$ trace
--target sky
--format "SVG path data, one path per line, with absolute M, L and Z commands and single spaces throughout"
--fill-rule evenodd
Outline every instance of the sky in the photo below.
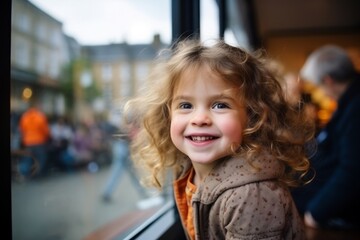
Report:
M 66 34 L 75 38 L 81 45 L 96 45 L 123 42 L 125 41 L 131 44 L 136 44 L 140 43 L 145 44 L 152 42 L 154 34 L 160 34 L 162 42 L 171 43 L 171 0 L 70 0 L 29 0 L 35 5 L 59 21 L 63 23 L 63 29 Z M 201 18 L 206 17 L 206 21 L 201 21 L 201 33 L 202 39 L 210 38 L 217 34 L 217 29 L 216 8 L 214 5 L 215 0 L 201 0 Z
M 144 0 L 29 0 L 35 5 L 59 21 L 63 23 L 63 29 L 66 34 L 73 37 L 80 43 L 86 45 L 108 44 L 109 43 L 126 41 L 130 43 L 150 43 L 155 33 L 159 33 L 164 42 L 171 42 L 171 9 L 170 0 L 158 0 L 154 1 Z

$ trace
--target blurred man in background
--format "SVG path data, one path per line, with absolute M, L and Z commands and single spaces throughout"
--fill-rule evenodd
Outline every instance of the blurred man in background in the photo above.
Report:
M 309 81 L 321 88 L 325 93 L 336 101 L 338 106 L 330 120 L 317 136 L 318 150 L 311 160 L 311 164 L 315 172 L 315 177 L 310 183 L 293 191 L 293 197 L 299 209 L 300 213 L 304 214 L 305 224 L 310 227 L 319 228 L 347 229 L 356 228 L 360 225 L 360 115 L 360 81 L 359 74 L 355 69 L 353 63 L 345 50 L 337 46 L 331 45 L 326 45 L 316 50 L 309 56 L 300 72 L 301 77 L 305 80 Z

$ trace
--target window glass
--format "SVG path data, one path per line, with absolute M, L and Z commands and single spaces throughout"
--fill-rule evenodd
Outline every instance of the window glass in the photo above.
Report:
M 30 31 L 30 27 L 31 21 L 30 23 L 30 18 L 27 13 L 22 14 L 24 15 L 17 15 L 15 19 L 16 19 L 16 23 L 20 30 L 25 31 L 23 32 L 28 32 Z
M 14 59 L 11 61 L 15 64 L 23 68 L 28 68 L 30 65 L 30 44 L 24 39 L 20 37 L 12 41 L 14 42 L 12 50 L 14 54 L 13 55 Z
M 47 65 L 46 54 L 46 50 L 43 45 L 37 45 L 35 56 L 36 56 L 35 61 L 35 67 L 36 71 L 40 74 L 44 74 L 46 70 Z
M 55 79 L 57 79 L 59 77 L 59 73 L 61 70 L 61 68 L 59 66 L 59 55 L 56 51 L 52 51 L 50 54 L 51 56 L 49 57 L 51 57 L 49 65 L 49 75 Z
M 139 63 L 137 67 L 137 72 L 136 70 L 137 78 L 137 85 L 140 87 L 145 83 L 146 79 L 147 76 L 150 70 L 148 64 L 144 63 Z
M 129 97 L 131 94 L 131 71 L 130 64 L 128 63 L 122 63 L 120 69 L 120 74 L 121 84 L 120 89 L 121 87 L 121 97 Z
M 102 78 L 104 82 L 108 82 L 111 81 L 112 75 L 112 66 L 108 64 L 106 64 L 102 66 Z
M 200 35 L 201 39 L 207 42 L 219 38 L 220 34 L 220 29 L 219 25 L 220 17 L 218 4 L 216 0 L 200 0 Z M 247 39 L 242 39 L 241 38 L 239 42 L 235 37 L 231 29 L 227 26 L 224 33 L 224 41 L 231 45 L 238 46 L 240 41 L 241 45 Z M 243 37 L 246 38 L 245 34 Z
M 44 41 L 48 40 L 45 38 L 47 37 L 46 34 L 46 24 L 43 22 L 37 22 L 35 29 L 36 34 L 36 38 L 37 36 L 38 40 Z
M 169 46 L 171 39 L 171 0 L 125 0 L 121 1 L 103 0 L 12 0 L 11 105 L 11 163 L 12 231 L 14 240 L 39 239 L 102 239 L 114 237 L 114 232 L 124 237 L 163 206 L 168 206 L 169 196 L 152 189 L 146 189 L 139 183 L 142 173 L 132 165 L 129 155 L 128 142 L 122 118 L 122 107 L 126 100 L 136 95 L 151 68 L 151 64 L 160 50 Z M 48 130 L 27 135 L 29 131 L 33 131 L 36 125 Z M 35 122 L 28 116 L 32 115 L 39 119 L 44 117 L 46 121 Z M 93 238 L 99 231 L 109 237 Z M 38 108 L 42 113 L 27 110 Z M 142 216 L 138 222 L 136 216 Z
M 53 29 L 50 35 L 51 38 L 50 41 L 54 47 L 59 47 L 59 46 L 61 42 L 61 31 L 60 33 L 59 29 Z
M 216 0 L 200 0 L 200 35 L 201 39 L 207 41 L 209 40 L 218 39 L 219 35 L 219 12 Z

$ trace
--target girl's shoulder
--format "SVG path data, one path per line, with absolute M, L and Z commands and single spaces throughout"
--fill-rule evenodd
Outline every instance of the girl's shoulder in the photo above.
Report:
M 252 182 L 245 184 L 239 186 L 234 188 L 230 188 L 224 191 L 222 195 L 218 197 L 219 199 L 226 198 L 227 200 L 226 204 L 230 204 L 233 202 L 240 205 L 242 204 L 245 206 L 251 207 L 253 205 L 261 206 L 261 205 L 265 206 L 269 204 L 273 206 L 280 205 L 284 206 L 283 204 L 291 203 L 292 199 L 289 189 L 281 182 L 275 179 L 270 179 L 268 180 L 263 180 L 256 182 Z
M 293 205 L 293 201 L 290 193 L 287 187 L 283 186 L 280 182 L 273 180 L 269 180 L 267 181 L 263 181 L 250 183 L 233 189 L 229 189 L 222 194 L 217 200 L 218 204 L 222 205 L 223 209 L 236 209 L 240 212 L 246 214 L 252 215 L 255 213 L 262 215 L 266 215 L 271 218 L 269 220 L 274 220 L 280 216 L 284 216 L 284 213 L 291 211 Z M 227 214 L 225 210 L 225 215 Z
M 221 218 L 226 225 L 228 231 L 238 236 L 252 235 L 257 236 L 257 234 L 274 234 L 274 236 L 280 236 L 283 231 L 284 224 L 288 224 L 295 227 L 298 223 L 297 213 L 292 199 L 290 193 L 287 188 L 277 181 L 273 180 L 265 181 L 255 182 L 246 184 L 233 189 L 226 190 L 213 204 L 212 210 L 211 214 L 223 216 Z M 288 216 L 294 216 L 294 218 L 288 219 Z

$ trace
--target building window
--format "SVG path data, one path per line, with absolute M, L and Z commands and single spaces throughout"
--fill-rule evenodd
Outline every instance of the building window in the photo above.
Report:
M 136 72 L 136 82 L 138 86 L 140 89 L 145 82 L 150 69 L 149 70 L 149 65 L 146 63 L 140 63 L 137 65 Z
M 35 32 L 37 39 L 42 41 L 46 41 L 46 25 L 44 23 L 40 22 L 36 25 L 35 30 Z
M 102 74 L 102 80 L 105 82 L 110 82 L 112 78 L 112 66 L 108 64 L 106 64 L 102 66 L 102 71 L 101 76 Z
M 30 28 L 31 24 L 30 18 L 27 13 L 23 12 L 20 14 L 16 14 L 15 16 L 16 20 L 16 24 L 18 28 L 22 31 L 27 33 L 30 32 Z
M 46 55 L 46 50 L 40 45 L 38 45 L 35 54 L 35 59 L 36 59 L 35 63 L 35 67 L 36 71 L 40 74 L 44 74 L 46 71 L 47 62 Z
M 28 41 L 19 38 L 15 40 L 15 46 L 13 47 L 15 62 L 17 65 L 23 68 L 28 68 L 30 65 L 30 46 Z
M 131 94 L 131 71 L 130 64 L 128 63 L 123 63 L 120 68 L 120 72 L 121 84 L 120 89 L 121 87 L 121 96 L 126 97 L 130 96 Z
M 52 46 L 57 47 L 61 44 L 61 39 L 62 35 L 60 30 L 56 28 L 55 28 L 51 30 L 52 33 L 50 34 L 51 38 L 50 40 L 52 45 Z
M 60 69 L 61 67 L 59 61 L 59 53 L 56 51 L 52 51 L 51 54 L 51 58 L 49 64 L 49 74 L 52 78 L 56 79 L 59 75 L 60 73 Z

